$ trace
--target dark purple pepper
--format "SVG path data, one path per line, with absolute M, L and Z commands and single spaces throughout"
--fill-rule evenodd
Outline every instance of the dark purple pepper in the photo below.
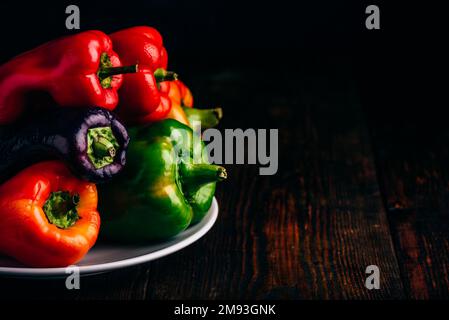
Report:
M 126 163 L 126 150 L 129 142 L 129 138 L 126 128 L 110 111 L 96 107 L 91 108 L 57 108 L 15 124 L 0 128 L 0 179 L 4 180 L 30 164 L 40 161 L 57 158 L 64 160 L 78 177 L 97 183 L 107 181 L 120 172 Z

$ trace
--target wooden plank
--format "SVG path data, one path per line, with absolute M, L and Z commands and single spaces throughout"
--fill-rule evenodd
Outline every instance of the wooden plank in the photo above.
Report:
M 386 208 L 405 291 L 407 298 L 419 299 L 436 298 L 447 298 L 449 294 L 449 221 L 448 194 L 449 176 L 447 171 L 449 160 L 447 114 L 448 97 L 447 92 L 447 81 L 443 78 L 448 69 L 447 57 L 449 52 L 445 43 L 438 40 L 447 37 L 448 20 L 441 18 L 447 10 L 440 6 L 411 5 L 406 9 L 408 13 L 397 15 L 403 8 L 390 2 L 392 6 L 390 12 L 395 18 L 385 32 L 377 33 L 366 32 L 361 40 L 359 67 L 360 87 L 366 98 L 363 102 L 369 122 L 377 168 L 379 183 Z M 411 25 L 407 32 L 402 32 L 405 21 L 411 16 L 420 17 L 420 24 Z
M 270 281 L 269 288 L 277 298 L 287 296 L 293 291 L 301 298 L 347 299 L 402 298 L 401 280 L 393 249 L 386 218 L 379 193 L 374 165 L 364 119 L 344 63 L 342 68 L 331 69 L 338 64 L 331 63 L 320 67 L 312 64 L 310 73 L 301 87 L 299 102 L 294 106 L 283 106 L 284 114 L 278 123 L 284 123 L 280 130 L 289 133 L 282 148 L 284 157 L 281 161 L 284 169 L 274 186 L 267 204 L 267 220 L 265 224 Z M 379 266 L 382 276 L 381 290 L 368 291 L 364 286 L 365 267 L 372 264 Z M 325 69 L 326 74 L 320 74 Z
M 388 122 L 380 126 L 373 125 L 372 131 L 376 149 L 380 185 L 386 201 L 389 219 L 393 235 L 394 242 L 404 281 L 404 286 L 409 297 L 414 299 L 443 298 L 449 297 L 449 174 L 448 170 L 449 156 L 449 133 L 444 124 L 437 120 L 426 126 L 422 117 L 410 116 L 401 121 L 392 123 Z

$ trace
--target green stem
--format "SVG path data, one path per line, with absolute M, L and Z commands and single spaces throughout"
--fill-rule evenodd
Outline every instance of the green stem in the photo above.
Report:
M 95 136 L 92 146 L 94 155 L 98 158 L 108 157 L 106 156 L 114 157 L 116 153 L 116 151 L 113 145 L 106 137 L 102 136 L 97 136 L 96 138 Z
M 185 112 L 190 124 L 193 125 L 193 121 L 197 121 L 201 122 L 201 128 L 208 128 L 215 127 L 220 121 L 223 115 L 222 108 L 204 109 L 200 109 L 187 107 L 183 107 L 184 112 Z
M 138 65 L 136 64 L 134 65 L 127 66 L 111 67 L 106 67 L 100 68 L 98 72 L 98 76 L 100 80 L 101 81 L 114 75 L 130 73 L 136 73 L 138 69 Z
M 129 66 L 123 66 L 115 67 L 113 66 L 109 56 L 105 51 L 100 56 L 100 62 L 99 67 L 97 73 L 100 83 L 103 88 L 107 89 L 112 87 L 112 76 L 115 75 L 129 73 L 136 73 L 138 68 L 137 64 Z
M 88 147 L 87 148 L 87 154 L 91 162 L 96 169 L 99 169 L 103 167 L 113 163 L 119 145 L 112 131 L 111 127 L 98 127 L 88 129 L 87 136 Z
M 192 193 L 199 189 L 202 186 L 209 183 L 221 181 L 225 180 L 227 178 L 227 174 L 225 168 L 217 165 L 211 164 L 187 164 L 182 161 L 179 167 L 182 185 L 184 190 L 190 193 Z
M 176 80 L 178 79 L 178 75 L 174 72 L 170 71 L 168 71 L 162 68 L 159 68 L 154 72 L 154 76 L 157 82 L 157 83 L 165 81 L 171 81 Z
M 51 193 L 47 199 L 43 206 L 43 210 L 46 215 L 49 222 L 53 224 L 62 229 L 66 229 L 74 225 L 79 218 L 77 210 L 77 206 L 80 199 L 78 194 L 71 194 L 67 191 L 57 191 Z

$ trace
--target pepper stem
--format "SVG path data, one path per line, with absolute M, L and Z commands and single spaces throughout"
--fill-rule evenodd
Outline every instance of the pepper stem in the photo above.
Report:
M 122 66 L 114 67 L 107 52 L 103 52 L 100 56 L 100 63 L 99 68 L 97 72 L 97 76 L 99 80 L 102 87 L 107 89 L 112 87 L 112 76 L 115 75 L 129 73 L 136 73 L 138 69 L 138 65 L 137 64 L 129 66 Z
M 94 155 L 99 158 L 102 158 L 107 156 L 114 157 L 116 153 L 116 151 L 113 145 L 108 139 L 103 136 L 97 136 L 96 138 L 95 136 L 92 146 Z
M 212 164 L 187 164 L 182 161 L 179 168 L 180 170 L 181 181 L 184 189 L 188 192 L 194 192 L 204 185 L 209 183 L 221 181 L 225 180 L 227 177 L 227 173 L 224 167 Z
M 179 79 L 177 73 L 170 71 L 168 71 L 162 68 L 159 68 L 155 70 L 154 75 L 155 78 L 157 83 L 159 83 L 165 81 L 171 81 Z
M 62 229 L 66 229 L 74 225 L 79 218 L 77 210 L 77 206 L 79 203 L 80 199 L 78 194 L 71 194 L 67 191 L 55 191 L 57 192 L 52 192 L 44 204 L 42 208 L 49 222 Z
M 95 169 L 99 169 L 105 166 L 113 163 L 119 145 L 112 131 L 111 127 L 98 127 L 88 129 L 87 136 L 87 154 L 89 158 Z
M 217 126 L 223 116 L 222 108 L 204 109 L 200 109 L 187 107 L 182 107 L 191 125 L 195 121 L 201 122 L 201 128 L 211 128 Z
M 101 68 L 98 72 L 98 76 L 100 80 L 101 81 L 114 75 L 130 73 L 136 73 L 138 70 L 138 65 L 136 64 L 134 65 L 127 66 L 111 67 L 105 67 Z

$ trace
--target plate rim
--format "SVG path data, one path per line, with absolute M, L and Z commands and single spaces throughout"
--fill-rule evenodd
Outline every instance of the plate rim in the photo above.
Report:
M 207 216 L 211 215 L 204 225 L 195 232 L 178 242 L 156 251 L 142 255 L 117 261 L 91 265 L 83 266 L 78 266 L 80 275 L 85 275 L 103 273 L 115 270 L 125 268 L 155 260 L 179 251 L 197 241 L 205 235 L 212 227 L 215 223 L 218 217 L 218 213 L 219 209 L 217 201 L 214 196 Z M 33 277 L 52 277 L 65 276 L 70 274 L 66 271 L 68 267 L 49 268 L 11 267 L 0 267 L 0 276 Z M 177 236 L 182 236 L 182 232 L 181 234 Z

